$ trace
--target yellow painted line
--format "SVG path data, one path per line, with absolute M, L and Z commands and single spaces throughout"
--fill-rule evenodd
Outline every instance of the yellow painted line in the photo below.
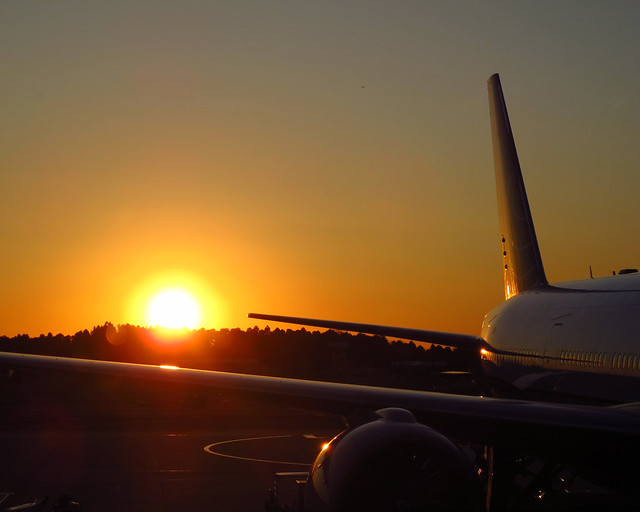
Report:
M 310 467 L 310 464 L 295 462 L 264 459 L 238 456 L 217 452 L 214 448 L 223 445 L 250 441 L 272 439 L 294 437 L 291 435 L 277 435 L 275 436 L 269 436 L 245 438 L 223 441 L 211 444 L 204 447 L 204 451 L 213 455 L 239 460 L 277 464 L 283 464 Z

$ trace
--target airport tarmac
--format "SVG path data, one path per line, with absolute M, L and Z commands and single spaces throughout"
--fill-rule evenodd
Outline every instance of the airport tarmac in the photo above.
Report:
M 0 510 L 46 496 L 56 500 L 61 494 L 69 494 L 81 504 L 82 510 L 95 512 L 132 511 L 238 511 L 247 512 L 264 510 L 264 502 L 275 471 L 305 471 L 326 440 L 342 430 L 339 418 L 257 404 L 245 404 L 226 398 L 206 399 L 206 393 L 193 397 L 192 391 L 158 390 L 154 386 L 118 382 L 96 392 L 96 380 L 85 386 L 82 380 L 51 378 L 3 389 L 0 408 L 0 493 L 10 493 Z

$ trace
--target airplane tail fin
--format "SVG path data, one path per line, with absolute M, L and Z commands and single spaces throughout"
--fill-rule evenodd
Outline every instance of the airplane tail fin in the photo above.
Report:
M 548 284 L 545 274 L 517 154 L 502 90 L 499 75 L 495 74 L 488 79 L 489 99 L 498 205 L 499 222 L 503 255 L 503 263 L 505 298 L 508 299 L 523 291 Z

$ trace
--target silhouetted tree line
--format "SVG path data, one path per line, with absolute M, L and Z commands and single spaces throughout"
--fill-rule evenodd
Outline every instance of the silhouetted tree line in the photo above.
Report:
M 153 364 L 170 364 L 186 367 L 300 378 L 403 385 L 425 376 L 449 370 L 475 370 L 479 363 L 477 355 L 464 351 L 433 345 L 427 349 L 412 342 L 388 341 L 385 337 L 332 331 L 284 330 L 267 328 L 192 330 L 172 331 L 153 328 L 106 323 L 92 329 L 80 331 L 73 335 L 51 334 L 30 337 L 23 334 L 12 337 L 0 336 L 0 350 L 35 354 Z

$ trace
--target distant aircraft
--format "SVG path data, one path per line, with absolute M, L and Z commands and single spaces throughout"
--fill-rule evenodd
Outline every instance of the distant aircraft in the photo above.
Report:
M 339 413 L 351 419 L 350 427 L 320 452 L 306 480 L 303 509 L 315 511 L 468 510 L 500 511 L 523 510 L 628 509 L 639 505 L 640 416 L 638 407 L 640 364 L 640 274 L 629 272 L 607 278 L 550 285 L 546 280 L 498 74 L 488 81 L 506 301 L 486 315 L 480 336 L 250 313 L 251 318 L 384 335 L 481 351 L 485 371 L 507 377 L 522 389 L 543 390 L 560 401 L 572 400 L 615 401 L 624 405 L 606 407 L 458 395 L 195 370 L 20 354 L 0 353 L 0 362 L 192 383 L 267 400 Z

